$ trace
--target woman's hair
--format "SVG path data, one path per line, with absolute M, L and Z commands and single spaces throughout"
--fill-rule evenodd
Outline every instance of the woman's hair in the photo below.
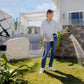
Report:
M 48 9 L 46 13 L 46 17 L 49 13 L 55 12 L 53 10 L 49 9 Z

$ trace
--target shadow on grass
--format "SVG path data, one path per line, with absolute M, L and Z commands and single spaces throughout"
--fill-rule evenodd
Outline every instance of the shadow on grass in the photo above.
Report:
M 20 59 L 18 60 L 10 60 L 9 63 L 12 64 L 19 63 L 20 62 L 24 62 L 22 63 L 27 62 L 29 62 L 33 59 Z
M 84 82 L 83 82 L 79 79 L 75 77 L 72 75 L 64 73 L 59 71 L 55 71 L 55 73 L 58 73 L 67 77 L 58 76 L 45 70 L 44 73 L 48 74 L 47 75 L 60 80 L 63 84 L 84 84 Z
M 55 57 L 56 61 L 62 62 L 66 63 L 64 62 L 68 62 L 72 63 L 67 66 L 73 66 L 74 64 L 78 64 L 78 60 L 75 58 L 71 59 L 73 58 L 65 58 L 61 59 L 63 58 L 56 59 Z
M 84 64 L 81 65 L 84 67 Z
M 31 69 L 21 69 L 21 70 L 24 74 L 29 73 L 37 72 L 36 71 L 39 64 L 36 62 L 32 67 L 28 67 Z
M 32 67 L 29 68 L 32 69 L 28 72 L 35 72 L 37 69 L 39 65 L 40 64 L 36 62 Z

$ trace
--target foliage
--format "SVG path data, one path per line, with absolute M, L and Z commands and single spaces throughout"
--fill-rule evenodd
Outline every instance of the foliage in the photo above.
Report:
M 58 37 L 57 42 L 57 46 L 61 45 L 60 44 L 60 38 L 65 34 L 60 34 L 60 33 L 57 29 Z
M 43 46 L 44 46 L 44 40 L 42 40 L 41 42 L 40 40 L 40 45 Z
M 2 54 L 1 56 L 1 60 L 0 58 L 2 65 L 3 63 L 3 68 L 2 68 L 0 63 L 0 71 L 1 72 L 0 79 L 0 84 L 23 84 L 23 82 L 26 82 L 24 84 L 27 84 L 27 80 L 23 78 L 23 73 L 20 69 L 25 66 L 28 68 L 30 68 L 26 65 L 25 64 L 20 66 L 16 69 L 11 70 L 10 67 L 10 66 L 6 57 L 5 54 Z
M 61 45 L 60 44 L 60 38 L 65 35 L 64 34 L 64 33 L 61 34 L 57 29 L 56 30 L 58 34 L 57 46 Z M 67 26 L 64 30 L 64 31 L 68 29 L 68 28 Z M 61 24 L 60 26 L 62 28 L 63 28 Z
M 19 23 L 18 18 L 16 18 L 16 20 L 14 22 L 15 26 L 15 30 L 17 30 L 17 27 Z
M 32 29 L 29 29 L 28 33 L 29 35 L 32 31 Z

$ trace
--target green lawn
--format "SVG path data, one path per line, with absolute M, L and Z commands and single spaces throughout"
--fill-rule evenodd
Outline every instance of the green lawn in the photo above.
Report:
M 14 61 L 14 62 L 12 61 L 10 62 L 11 66 L 11 68 L 16 68 L 21 65 L 23 64 L 27 64 L 30 68 L 30 69 L 29 71 L 26 67 L 22 68 L 22 70 L 24 73 L 24 78 L 25 78 L 30 82 L 27 84 L 84 84 L 84 67 L 82 67 L 82 66 L 78 64 L 76 60 L 65 59 L 61 59 L 57 60 L 55 58 L 53 65 L 53 66 L 56 70 L 56 72 L 51 72 L 53 71 L 48 70 L 49 56 L 47 59 L 45 70 L 45 72 L 41 74 L 39 73 L 41 65 L 40 66 L 41 62 L 41 58 L 26 59 L 24 60 Z

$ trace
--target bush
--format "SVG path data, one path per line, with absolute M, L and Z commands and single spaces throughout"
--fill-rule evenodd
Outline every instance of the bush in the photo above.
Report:
M 44 40 L 42 41 L 40 41 L 40 45 L 43 46 L 44 46 Z
M 28 81 L 27 80 L 23 78 L 23 72 L 19 69 L 22 68 L 23 66 L 27 66 L 25 67 L 29 68 L 28 65 L 22 65 L 20 66 L 16 69 L 10 69 L 10 67 L 8 66 L 10 66 L 6 57 L 5 54 L 2 54 L 0 59 L 1 61 L 0 66 L 0 70 L 1 74 L 0 77 L 0 84 L 29 84 L 27 83 Z M 1 66 L 1 62 L 3 65 L 3 69 Z

